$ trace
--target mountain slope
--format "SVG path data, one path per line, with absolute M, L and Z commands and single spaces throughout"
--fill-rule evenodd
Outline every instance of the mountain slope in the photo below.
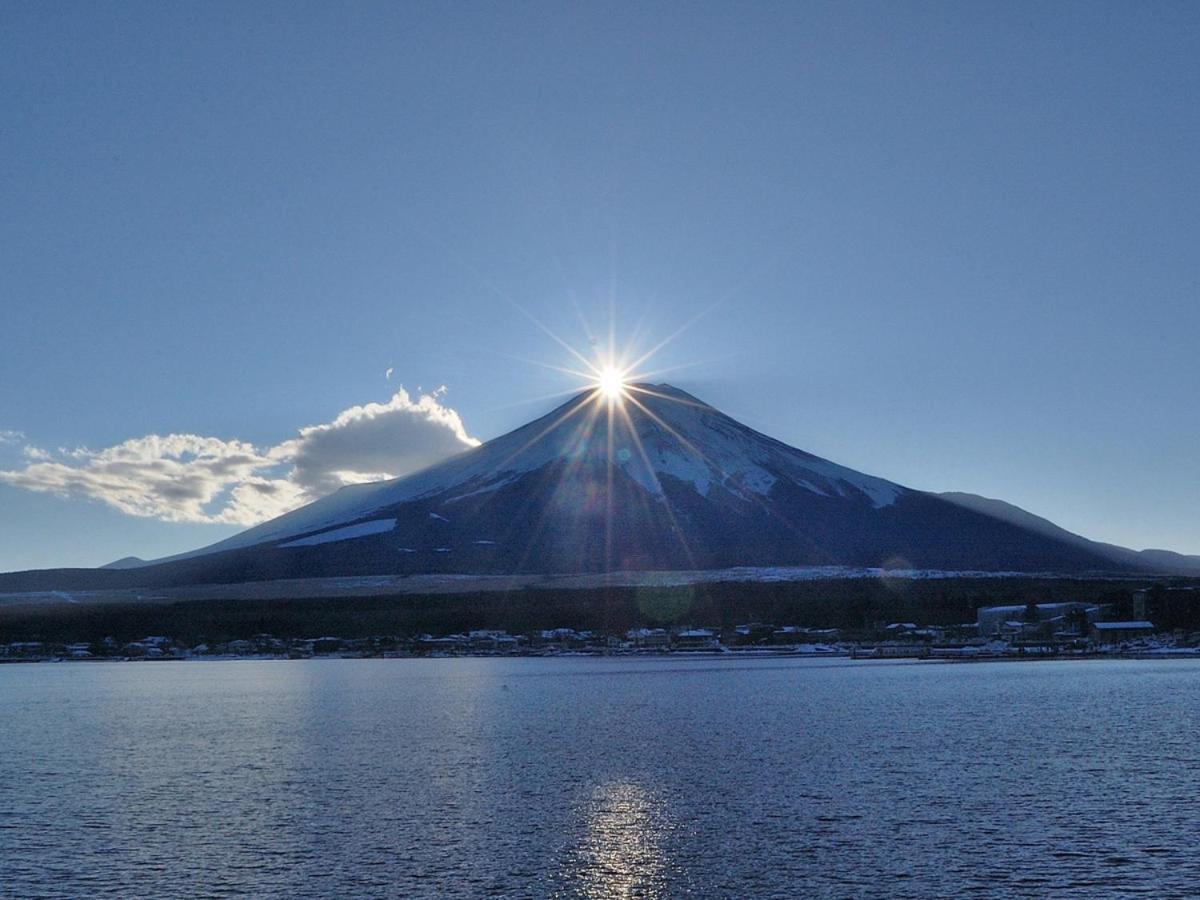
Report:
M 1148 549 L 1137 551 L 1111 544 L 1091 540 L 1067 530 L 1046 519 L 1007 502 L 964 492 L 944 492 L 937 496 L 962 507 L 974 510 L 1025 529 L 1095 552 L 1108 558 L 1118 565 L 1157 571 L 1184 574 L 1200 574 L 1200 556 L 1191 556 L 1160 549 Z

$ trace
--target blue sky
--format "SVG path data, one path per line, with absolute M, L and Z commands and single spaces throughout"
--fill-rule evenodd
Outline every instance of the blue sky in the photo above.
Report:
M 198 522 L 226 514 L 248 521 L 271 507 L 233 504 L 232 468 L 283 504 L 385 467 L 390 475 L 469 438 L 489 439 L 548 409 L 573 380 L 527 360 L 563 365 L 569 359 L 517 306 L 578 346 L 614 312 L 622 342 L 640 326 L 643 346 L 693 323 L 653 360 L 669 380 L 780 440 L 912 487 L 999 496 L 1098 540 L 1200 553 L 1200 353 L 1200 8 L 1193 4 L 269 4 L 5 3 L 0 10 L 0 295 L 5 333 L 0 363 L 0 538 L 0 570 L 168 555 L 228 536 L 242 525 Z M 171 434 L 195 436 L 190 454 L 162 459 L 163 441 L 127 442 Z M 138 459 L 163 474 L 139 501 Z M 182 472 L 200 493 L 180 501 L 171 487 Z

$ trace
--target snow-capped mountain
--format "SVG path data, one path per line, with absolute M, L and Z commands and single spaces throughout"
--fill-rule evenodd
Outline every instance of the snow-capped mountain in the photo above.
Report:
M 583 392 L 550 413 L 510 433 L 407 477 L 350 487 L 202 550 L 105 576 L 145 586 L 342 575 L 450 573 L 583 573 L 622 570 L 690 570 L 753 566 L 842 566 L 961 571 L 1098 572 L 1167 570 L 1157 560 L 1071 535 L 1014 508 L 918 491 L 841 466 L 758 433 L 681 390 L 665 385 L 631 385 L 622 400 L 611 402 L 599 392 Z
M 867 503 L 875 508 L 891 505 L 905 489 L 888 481 L 862 474 L 785 445 L 744 426 L 671 385 L 634 385 L 624 400 L 612 405 L 593 392 L 584 392 L 551 413 L 508 434 L 413 475 L 384 482 L 347 487 L 316 502 L 185 557 L 255 545 L 324 530 L 402 505 L 422 502 L 441 511 L 430 515 L 446 523 L 465 506 L 482 513 L 490 496 L 553 466 L 566 466 L 561 484 L 552 485 L 555 496 L 596 487 L 589 478 L 602 468 L 606 493 L 610 468 L 617 490 L 643 491 L 645 503 L 669 507 L 671 498 L 682 489 L 715 502 L 737 501 L 763 507 L 777 484 L 798 487 L 818 496 Z

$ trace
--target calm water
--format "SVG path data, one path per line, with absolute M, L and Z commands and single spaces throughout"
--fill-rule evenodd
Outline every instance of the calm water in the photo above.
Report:
M 839 661 L 572 658 L 0 665 L 0 894 L 7 896 L 738 896 L 1195 896 L 1200 887 L 1200 664 L 1193 662 L 1059 662 L 952 665 Z

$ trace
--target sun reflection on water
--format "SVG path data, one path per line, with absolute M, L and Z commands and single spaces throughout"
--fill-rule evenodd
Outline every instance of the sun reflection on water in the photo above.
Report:
M 571 895 L 593 898 L 654 898 L 668 896 L 668 868 L 663 839 L 670 830 L 670 822 L 662 799 L 633 781 L 619 780 L 598 785 L 585 808 L 585 832 L 580 845 L 570 854 L 564 875 L 569 883 Z

